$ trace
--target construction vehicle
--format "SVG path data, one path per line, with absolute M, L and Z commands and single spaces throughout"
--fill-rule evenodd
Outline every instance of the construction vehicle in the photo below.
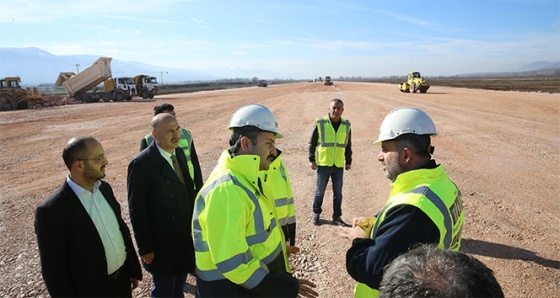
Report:
M 134 93 L 134 85 L 130 78 L 112 78 L 111 65 L 110 65 L 112 58 L 101 57 L 89 67 L 77 74 L 70 72 L 61 72 L 54 86 L 63 86 L 68 96 L 85 103 L 99 102 L 102 99 L 104 102 L 115 101 L 131 100 Z M 100 90 L 98 85 L 103 83 L 103 90 Z
M 152 99 L 154 96 L 158 94 L 158 87 L 157 78 L 146 75 L 138 75 L 133 78 L 135 85 L 136 89 L 136 94 L 144 99 L 148 99 L 148 98 Z
M 420 90 L 420 93 L 426 93 L 430 86 L 427 82 L 421 75 L 419 72 L 415 71 L 413 72 L 409 72 L 407 82 L 405 82 L 398 84 L 398 86 L 401 92 L 406 92 L 415 93 Z
M 332 81 L 330 76 L 325 76 L 324 84 L 325 86 L 329 85 L 333 85 L 333 81 Z
M 265 80 L 260 80 L 258 84 L 258 87 L 266 87 L 268 86 L 268 82 Z
M 32 89 L 28 87 L 25 89 L 20 86 L 21 81 L 20 77 L 6 77 L 0 79 L 0 111 L 4 111 L 20 109 L 26 109 L 28 106 L 30 100 L 37 99 L 41 99 L 42 95 L 38 93 L 36 86 Z

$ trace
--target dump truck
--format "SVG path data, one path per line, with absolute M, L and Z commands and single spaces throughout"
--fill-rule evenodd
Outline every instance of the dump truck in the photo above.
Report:
M 25 89 L 20 86 L 21 78 L 19 77 L 6 77 L 0 79 L 0 111 L 4 111 L 20 109 L 26 109 L 28 106 L 30 100 L 37 99 L 41 99 L 42 95 L 39 93 L 35 87 L 33 89 L 29 88 L 29 87 Z
M 128 86 L 129 78 L 112 78 L 111 65 L 110 65 L 112 58 L 101 57 L 89 67 L 77 74 L 70 72 L 61 72 L 54 86 L 63 86 L 69 97 L 87 103 L 98 102 L 101 100 L 108 102 L 112 100 L 116 101 L 131 100 L 134 91 L 132 86 Z M 103 88 L 102 90 L 97 86 L 103 83 Z
M 324 84 L 325 86 L 329 85 L 333 85 L 333 82 L 330 76 L 325 76 Z
M 426 93 L 430 86 L 425 79 L 421 76 L 420 72 L 414 71 L 408 73 L 408 77 L 407 82 L 405 82 L 398 84 L 398 86 L 401 92 L 406 92 L 415 93 L 420 90 L 420 93 Z
M 133 78 L 135 84 L 136 90 L 135 94 L 145 99 L 151 99 L 158 94 L 158 85 L 156 77 L 145 75 L 138 75 Z

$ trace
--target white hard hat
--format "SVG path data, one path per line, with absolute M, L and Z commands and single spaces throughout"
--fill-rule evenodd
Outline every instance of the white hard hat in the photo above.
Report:
M 278 129 L 278 125 L 274 116 L 272 112 L 267 108 L 261 105 L 253 104 L 244 106 L 237 110 L 233 115 L 231 119 L 229 124 L 228 129 L 232 130 L 237 127 L 253 126 L 258 128 L 261 130 L 270 132 L 275 133 L 276 138 L 282 138 L 283 136 L 279 133 Z
M 430 135 L 437 135 L 435 125 L 430 116 L 423 111 L 413 107 L 401 107 L 389 112 L 383 121 L 380 127 L 378 139 L 373 143 L 376 144 L 385 141 L 394 139 L 403 134 Z

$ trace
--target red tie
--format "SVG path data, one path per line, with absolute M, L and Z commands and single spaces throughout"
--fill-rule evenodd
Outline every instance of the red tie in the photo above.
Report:
M 173 168 L 175 172 L 179 178 L 182 183 L 185 184 L 184 178 L 182 174 L 181 170 L 178 164 L 178 161 L 175 155 L 174 154 L 170 156 L 172 157 L 171 158 L 173 163 Z

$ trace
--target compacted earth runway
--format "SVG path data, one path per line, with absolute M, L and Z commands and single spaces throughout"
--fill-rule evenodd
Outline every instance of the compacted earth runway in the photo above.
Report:
M 381 165 L 376 158 L 380 148 L 372 145 L 384 116 L 396 107 L 413 106 L 424 110 L 434 119 L 439 135 L 433 139 L 436 162 L 441 163 L 462 192 L 465 211 L 462 251 L 472 254 L 493 269 L 507 297 L 559 297 L 560 291 L 560 94 L 493 91 L 432 86 L 426 94 L 401 93 L 394 84 L 335 82 L 334 86 L 325 86 L 321 83 L 302 83 L 158 96 L 152 101 L 134 100 L 130 102 L 83 104 L 4 112 L 0 113 L 0 202 L 0 297 L 49 297 L 41 276 L 37 245 L 33 225 L 35 208 L 64 181 L 67 171 L 61 157 L 62 148 L 70 138 L 80 135 L 93 135 L 102 143 L 109 161 L 105 179 L 111 184 L 122 207 L 123 217 L 129 222 L 126 188 L 127 164 L 138 153 L 140 140 L 149 132 L 153 106 L 163 102 L 173 103 L 180 124 L 192 132 L 205 179 L 214 167 L 221 152 L 228 147 L 229 134 L 227 126 L 231 116 L 240 106 L 253 103 L 265 105 L 275 113 L 283 139 L 277 140 L 277 146 L 282 149 L 292 183 L 298 223 L 296 243 L 302 253 L 289 257 L 294 274 L 315 281 L 320 297 L 352 297 L 354 283 L 345 270 L 345 254 L 351 243 L 339 236 L 341 228 L 325 222 L 319 228 L 310 223 L 316 175 L 310 168 L 307 151 L 314 119 L 326 115 L 331 98 L 341 98 L 346 105 L 343 117 L 352 120 L 353 166 L 344 176 L 343 220 L 349 221 L 356 216 L 372 216 L 382 208 L 390 192 L 390 182 L 384 177 Z M 150 276 L 144 271 L 144 279 L 134 295 L 138 297 L 149 297 Z M 330 219 L 332 212 L 332 191 L 325 195 L 323 218 Z M 189 278 L 185 296 L 192 297 L 194 280 Z

